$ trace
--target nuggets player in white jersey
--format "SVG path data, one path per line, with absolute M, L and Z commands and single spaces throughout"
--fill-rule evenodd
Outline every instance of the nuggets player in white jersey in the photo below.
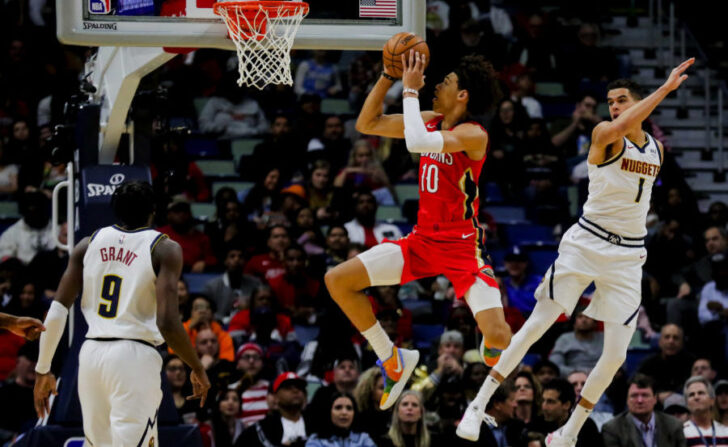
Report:
M 120 224 L 101 228 L 75 246 L 45 321 L 46 331 L 41 336 L 34 396 L 36 410 L 40 419 L 50 412 L 49 396 L 56 393 L 56 379 L 50 371 L 50 364 L 64 329 L 70 307 L 83 287 L 81 308 L 89 328 L 79 354 L 78 389 L 82 411 L 85 447 L 158 446 L 156 418 L 162 397 L 160 373 L 163 361 L 156 347 L 165 341 L 192 369 L 193 395 L 187 399 L 200 399 L 203 406 L 210 385 L 207 375 L 180 321 L 178 309 L 177 283 L 182 269 L 182 253 L 179 245 L 150 227 L 154 213 L 154 194 L 150 183 L 134 181 L 121 184 L 112 197 L 112 208 Z
M 684 73 L 694 62 L 694 58 L 684 62 L 673 70 L 665 83 L 644 99 L 637 84 L 627 80 L 617 80 L 608 85 L 607 99 L 612 120 L 603 122 L 594 128 L 588 157 L 589 193 L 582 218 L 564 234 L 560 244 L 558 258 L 548 270 L 535 293 L 537 304 L 532 314 L 492 369 L 474 401 L 470 404 L 457 430 L 459 435 L 467 439 L 477 439 L 482 420 L 493 423 L 482 413 L 496 388 L 519 364 L 531 345 L 540 338 L 562 313 L 571 314 L 583 290 L 594 280 L 596 292 L 584 314 L 604 322 L 604 345 L 602 354 L 583 387 L 579 401 L 566 424 L 546 439 L 549 447 L 573 447 L 582 425 L 626 358 L 626 352 L 636 326 L 636 318 L 641 301 L 642 266 L 647 255 L 644 242 L 646 234 L 646 217 L 650 204 L 652 186 L 663 160 L 662 145 L 642 129 L 642 123 L 669 93 L 677 89 L 688 76 Z

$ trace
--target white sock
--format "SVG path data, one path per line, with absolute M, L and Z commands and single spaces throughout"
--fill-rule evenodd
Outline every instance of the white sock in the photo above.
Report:
M 577 405 L 564 426 L 562 433 L 565 437 L 576 438 L 586 420 L 589 416 L 592 410 L 587 409 L 581 405 Z
M 393 349 L 394 345 L 386 333 L 381 326 L 379 322 L 376 322 L 373 326 L 361 333 L 367 340 L 370 344 L 380 360 L 384 361 L 392 356 Z
M 479 410 L 484 411 L 490 399 L 500 384 L 494 377 L 488 375 L 485 380 L 473 402 L 473 404 L 477 406 Z

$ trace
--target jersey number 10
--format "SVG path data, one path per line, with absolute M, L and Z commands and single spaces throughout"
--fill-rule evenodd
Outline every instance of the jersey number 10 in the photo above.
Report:
M 439 173 L 439 169 L 437 165 L 431 164 L 423 164 L 421 177 L 420 186 L 422 192 L 436 193 L 438 189 Z
M 110 319 L 116 317 L 118 309 L 118 305 L 121 289 L 122 278 L 115 275 L 105 275 L 103 281 L 101 292 L 101 299 L 108 302 L 101 302 L 99 305 L 98 313 L 101 317 Z

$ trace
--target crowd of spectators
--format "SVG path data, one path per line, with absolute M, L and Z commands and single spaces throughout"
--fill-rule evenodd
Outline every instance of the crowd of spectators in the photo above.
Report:
M 328 269 L 387 239 L 396 239 L 411 230 L 417 203 L 396 186 L 417 186 L 417 162 L 400 141 L 357 134 L 352 121 L 381 70 L 380 54 L 293 51 L 295 86 L 272 86 L 261 92 L 237 88 L 234 54 L 211 49 L 178 56 L 142 81 L 142 88 L 164 88 L 169 101 L 151 111 L 161 122 L 190 122 L 193 138 L 168 133 L 162 124 L 153 138 L 150 169 L 159 198 L 155 226 L 183 246 L 184 275 L 179 284 L 180 314 L 213 385 L 208 402 L 202 410 L 184 398 L 190 391 L 189 370 L 174 353 L 165 351 L 164 374 L 181 422 L 198 425 L 206 446 L 427 446 L 467 444 L 454 436 L 455 425 L 489 371 L 475 351 L 479 341 L 472 315 L 444 277 L 366 290 L 380 322 L 397 345 L 420 349 L 424 356 L 411 387 L 388 412 L 377 409 L 384 384 L 372 351 L 329 297 L 322 277 Z M 606 81 L 631 74 L 628 61 L 600 43 L 605 10 L 556 7 L 545 13 L 490 1 L 431 0 L 427 2 L 427 40 L 432 56 L 422 103 L 432 96 L 433 87 L 462 56 L 475 51 L 490 58 L 501 77 L 504 98 L 484 121 L 491 145 L 480 184 L 481 224 L 486 230 L 509 324 L 515 332 L 536 305 L 532 294 L 544 273 L 534 267 L 534 254 L 545 247 L 554 251 L 559 235 L 575 220 L 586 197 L 586 158 L 592 128 L 602 120 Z M 726 366 L 728 306 L 728 206 L 716 201 L 703 216 L 672 154 L 668 150 L 648 218 L 648 258 L 644 268 L 643 301 L 633 351 L 582 431 L 577 446 L 677 445 L 709 428 L 711 420 L 728 424 L 728 386 Z M 4 1 L 0 7 L 0 205 L 16 205 L 21 218 L 0 218 L 0 311 L 42 319 L 69 257 L 51 238 L 50 189 L 64 177 L 65 166 L 52 158 L 47 140 L 54 125 L 63 123 L 63 104 L 77 92 L 84 60 L 93 50 L 61 45 L 55 38 L 54 2 Z M 580 313 L 581 305 L 571 319 L 566 316 L 535 345 L 516 374 L 498 389 L 486 410 L 500 424 L 494 429 L 483 426 L 482 445 L 543 447 L 545 435 L 564 423 L 602 347 L 601 325 Z M 0 334 L 0 446 L 35 423 L 31 398 L 37 347 L 7 332 Z M 254 149 L 241 157 L 230 180 L 253 183 L 248 190 L 220 186 L 198 166 L 194 141 L 213 141 L 218 158 L 230 160 L 232 145 L 240 138 L 258 138 Z M 548 231 L 543 244 L 534 246 L 508 232 L 510 224 L 488 213 L 491 203 L 522 209 L 522 221 Z M 388 114 L 401 111 L 401 83 L 395 83 L 384 101 Z M 350 112 L 323 114 L 323 100 L 345 101 Z M 398 207 L 403 217 L 388 222 L 378 218 L 378 209 Z M 561 83 L 559 96 L 537 94 L 536 85 Z M 197 203 L 212 203 L 216 212 L 205 218 L 192 213 Z M 656 122 L 647 122 L 648 132 L 664 137 Z M 202 287 L 191 285 L 205 277 Z

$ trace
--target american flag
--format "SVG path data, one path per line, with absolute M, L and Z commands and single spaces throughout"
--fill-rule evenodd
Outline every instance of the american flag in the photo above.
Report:
M 397 17 L 397 0 L 359 0 L 359 17 L 372 17 L 395 18 Z

